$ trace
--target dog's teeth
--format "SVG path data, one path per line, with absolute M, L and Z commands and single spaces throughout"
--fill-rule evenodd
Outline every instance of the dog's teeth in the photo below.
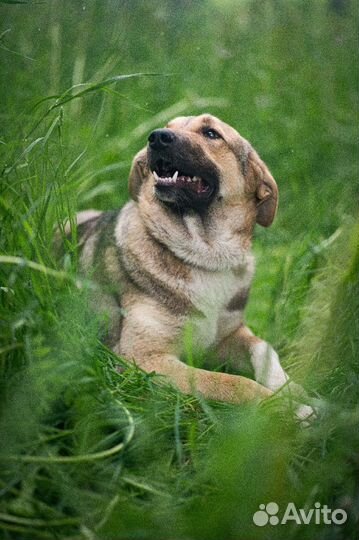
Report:
M 172 177 L 172 181 L 175 182 L 176 182 L 178 175 L 179 174 L 177 170 L 173 175 Z
M 157 171 L 153 171 L 153 175 L 156 181 L 160 180 L 159 179 L 159 177 L 157 173 L 155 172 Z

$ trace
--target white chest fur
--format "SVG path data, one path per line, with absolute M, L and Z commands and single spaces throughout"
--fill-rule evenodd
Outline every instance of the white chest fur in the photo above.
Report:
M 191 318 L 192 331 L 194 344 L 203 348 L 207 348 L 223 337 L 236 329 L 240 323 L 241 319 L 241 313 L 234 311 L 228 312 L 227 307 L 232 298 L 241 290 L 249 287 L 253 270 L 253 260 L 250 258 L 246 267 L 241 271 L 225 270 L 218 272 L 212 272 L 196 270 L 191 285 L 191 301 L 200 313 Z

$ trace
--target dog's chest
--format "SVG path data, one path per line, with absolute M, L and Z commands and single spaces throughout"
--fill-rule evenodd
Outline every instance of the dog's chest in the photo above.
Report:
M 223 324 L 225 324 L 228 334 L 238 326 L 238 316 L 227 312 L 227 307 L 233 297 L 240 291 L 243 286 L 243 279 L 235 272 L 230 270 L 218 272 L 206 272 L 196 271 L 191 284 L 191 300 L 197 311 L 197 312 L 191 319 L 192 332 L 194 344 L 203 348 L 207 348 L 221 337 Z

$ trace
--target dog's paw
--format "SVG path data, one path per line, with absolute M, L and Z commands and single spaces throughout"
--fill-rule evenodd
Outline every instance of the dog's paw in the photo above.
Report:
M 297 407 L 295 411 L 295 415 L 297 420 L 304 425 L 307 425 L 316 418 L 316 413 L 314 409 L 310 406 L 308 405 L 302 404 Z
M 308 401 L 310 404 L 312 400 L 308 395 L 302 386 L 291 381 L 285 385 L 281 388 L 278 394 L 288 399 L 291 407 L 294 412 L 295 417 L 297 421 L 299 421 L 302 426 L 308 426 L 317 416 L 317 414 L 313 407 L 302 402 Z

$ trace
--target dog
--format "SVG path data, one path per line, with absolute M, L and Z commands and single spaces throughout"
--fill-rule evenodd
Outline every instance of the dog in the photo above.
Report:
M 156 129 L 149 135 L 147 145 L 135 156 L 129 175 L 129 192 L 132 199 L 122 209 L 112 212 L 86 211 L 78 213 L 77 220 L 81 269 L 101 284 L 102 292 L 96 300 L 97 307 L 108 313 L 108 342 L 115 353 L 136 364 L 143 370 L 165 376 L 169 382 L 182 392 L 198 394 L 206 399 L 236 403 L 267 398 L 282 387 L 298 389 L 285 372 L 274 349 L 245 326 L 244 315 L 254 271 L 254 258 L 250 250 L 255 224 L 269 228 L 275 217 L 278 205 L 278 187 L 268 168 L 248 141 L 229 125 L 208 113 L 197 116 L 179 117 L 169 122 L 165 128 Z M 255 380 L 243 376 L 189 366 L 183 359 L 185 348 L 183 336 L 188 334 L 189 327 L 193 345 L 212 352 L 218 363 L 227 362 L 236 372 L 244 359 L 248 358 L 253 370 Z M 311 414 L 311 408 L 304 405 L 304 416 Z

